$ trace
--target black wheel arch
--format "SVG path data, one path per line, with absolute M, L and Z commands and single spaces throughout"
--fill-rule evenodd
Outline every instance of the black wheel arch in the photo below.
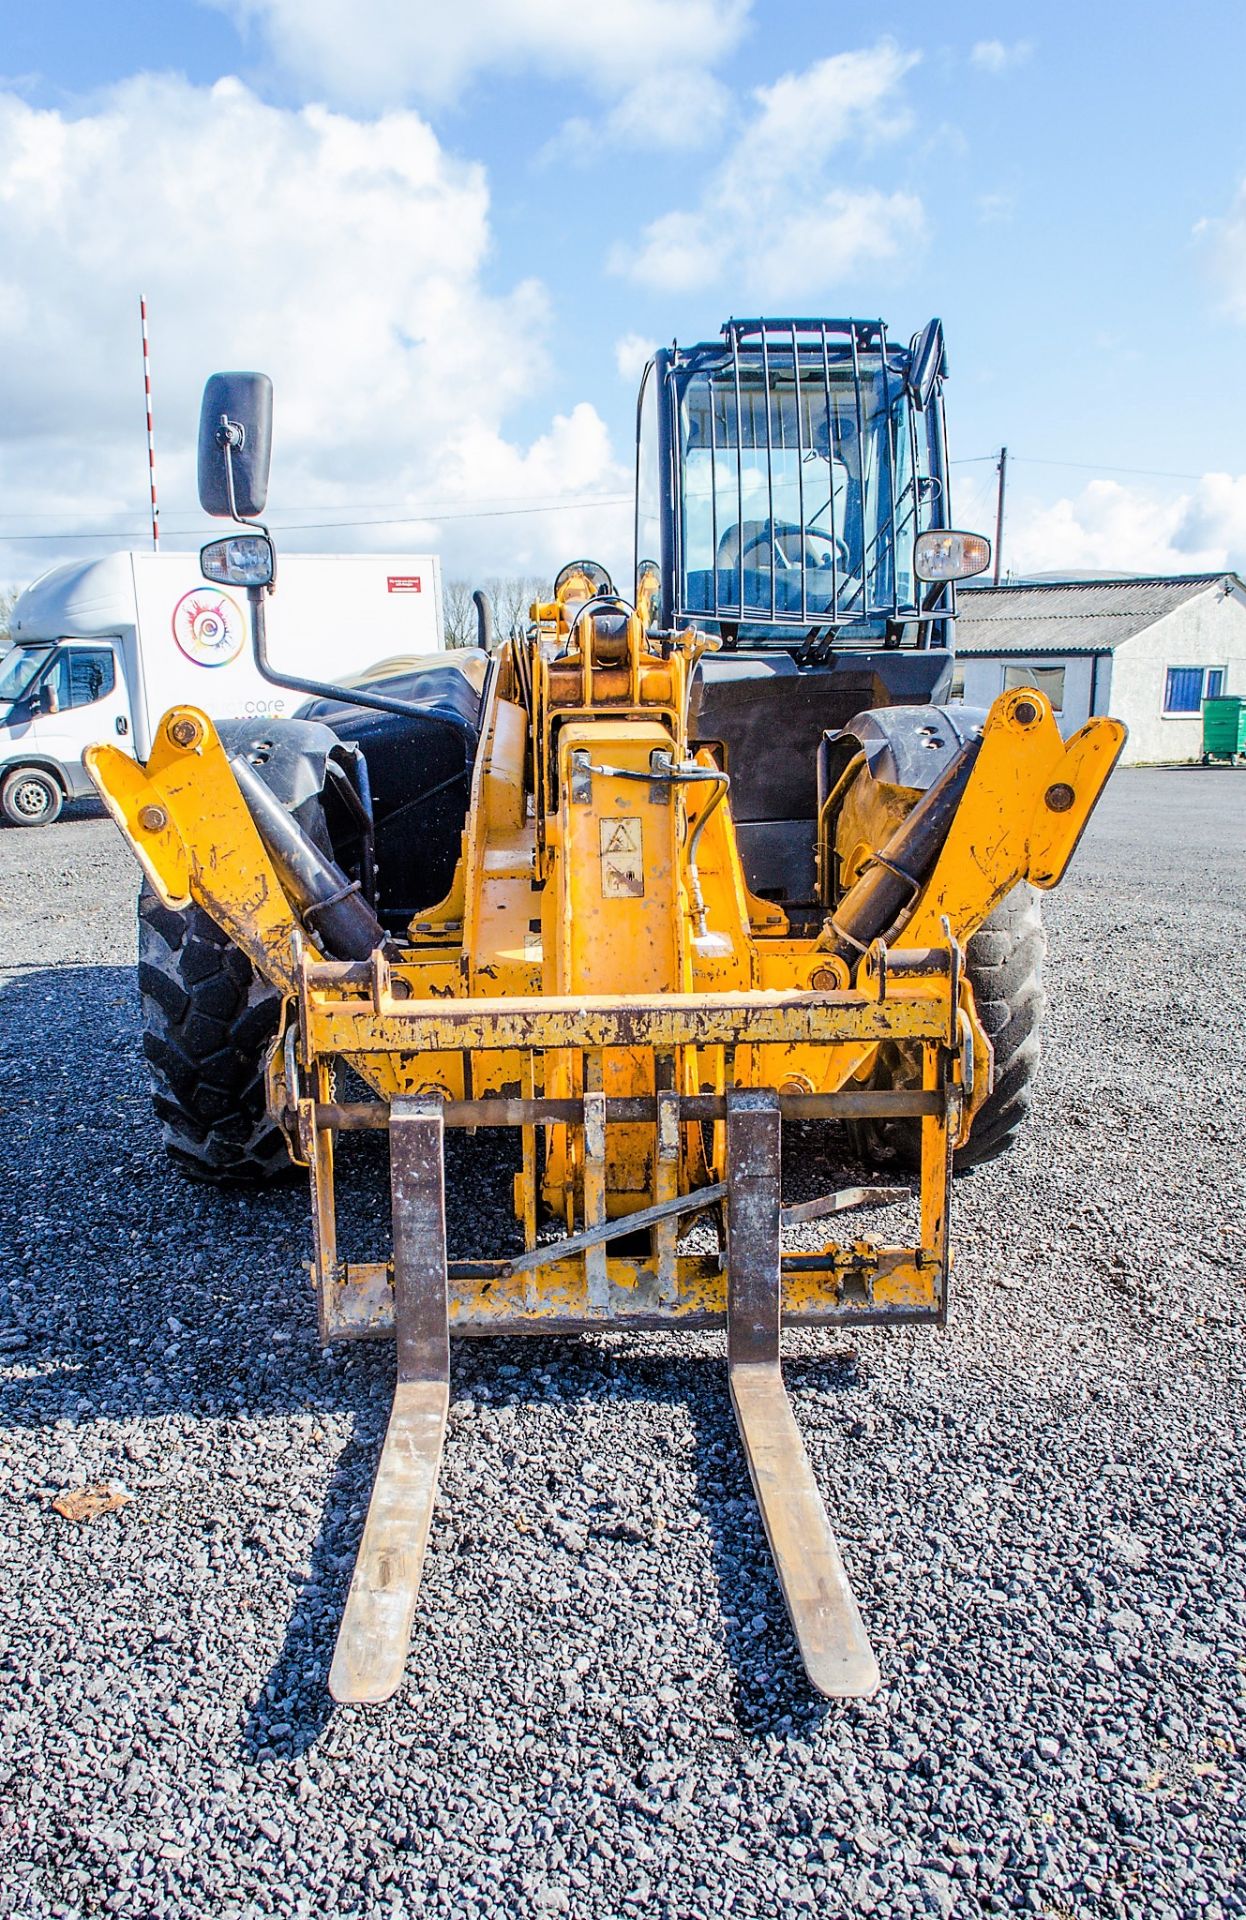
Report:
M 0 786 L 17 772 L 36 771 L 45 774 L 54 779 L 60 788 L 64 801 L 73 798 L 75 793 L 74 785 L 63 765 L 47 755 L 37 752 L 14 757 L 0 766 Z
M 902 705 L 865 710 L 853 717 L 843 728 L 826 732 L 821 743 L 818 758 L 819 811 L 856 754 L 863 753 L 871 777 L 888 785 L 925 792 L 969 741 L 979 734 L 986 719 L 986 710 L 967 705 Z

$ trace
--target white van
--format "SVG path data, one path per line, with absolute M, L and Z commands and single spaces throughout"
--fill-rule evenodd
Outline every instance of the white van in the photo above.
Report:
M 87 746 L 107 740 L 146 760 L 155 724 L 173 704 L 192 703 L 214 719 L 294 713 L 305 697 L 264 681 L 253 663 L 245 593 L 208 584 L 201 577 L 197 554 L 162 554 L 128 551 L 53 568 L 18 596 L 9 623 L 13 645 L 0 662 L 0 812 L 11 825 L 44 825 L 57 817 L 65 800 L 93 791 L 81 758 Z M 276 591 L 265 603 L 269 659 L 276 669 L 312 679 L 339 681 L 385 659 L 433 653 L 442 647 L 442 604 L 438 557 L 405 555 L 293 555 L 280 559 Z

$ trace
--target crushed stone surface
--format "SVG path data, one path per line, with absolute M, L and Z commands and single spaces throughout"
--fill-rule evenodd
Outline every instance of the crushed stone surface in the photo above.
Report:
M 1037 1914 L 1051 1920 L 1242 1915 L 1246 1588 L 1242 1408 L 1246 1253 L 1246 774 L 1216 770 L 1119 773 L 1048 911 L 1050 1013 L 1036 1120 L 1014 1154 L 957 1182 L 957 1270 L 947 1329 L 788 1336 L 787 1381 L 883 1671 L 872 1702 L 839 1706 L 811 1697 L 794 1650 L 729 1409 L 721 1340 L 688 1336 L 464 1343 L 453 1352 L 451 1428 L 405 1685 L 383 1708 L 335 1709 L 324 1684 L 393 1388 L 387 1345 L 321 1352 L 304 1268 L 310 1245 L 305 1194 L 296 1185 L 249 1198 L 187 1186 L 165 1162 L 148 1106 L 133 973 L 136 872 L 111 823 L 84 807 L 46 831 L 0 830 L 0 1459 L 0 1916 L 616 1916 Z M 451 1250 L 492 1254 L 509 1247 L 507 1145 L 453 1136 L 449 1168 Z M 385 1252 L 384 1144 L 374 1136 L 347 1143 L 343 1174 L 347 1252 Z M 788 1142 L 789 1198 L 825 1191 L 839 1150 L 811 1129 Z M 58 1494 L 101 1485 L 130 1497 L 79 1523 L 54 1511 Z

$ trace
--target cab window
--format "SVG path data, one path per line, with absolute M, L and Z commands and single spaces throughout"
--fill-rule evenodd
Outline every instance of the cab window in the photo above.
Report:
M 70 647 L 61 650 L 44 683 L 51 697 L 48 704 L 52 712 L 61 712 L 93 704 L 113 691 L 115 684 L 115 661 L 111 648 Z

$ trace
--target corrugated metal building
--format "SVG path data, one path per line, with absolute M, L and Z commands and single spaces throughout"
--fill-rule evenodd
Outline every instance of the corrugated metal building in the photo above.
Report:
M 1234 572 L 1179 577 L 1022 583 L 961 589 L 956 629 L 957 667 L 954 696 L 974 705 L 988 706 L 1000 691 L 1020 685 L 1035 685 L 1050 697 L 1067 736 L 1093 714 L 1113 713 L 1130 727 L 1123 764 L 1191 761 L 1201 756 L 1201 701 L 1218 693 L 1246 694 L 1246 585 Z

